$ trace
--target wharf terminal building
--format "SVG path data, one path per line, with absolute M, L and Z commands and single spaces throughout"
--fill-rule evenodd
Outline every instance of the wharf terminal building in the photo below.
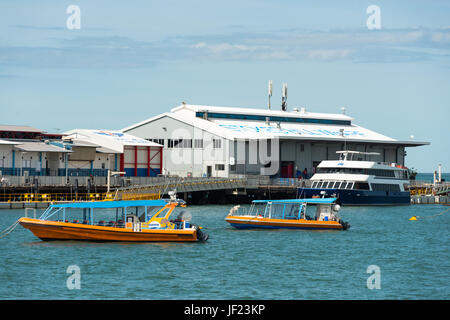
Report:
M 62 179 L 43 179 L 47 177 L 107 177 L 108 170 L 124 172 L 126 176 L 146 176 L 153 177 L 159 175 L 162 169 L 162 145 L 117 131 L 111 130 L 85 129 L 74 129 L 64 133 L 53 134 L 28 126 L 6 125 L 0 125 L 0 178 L 11 183 L 24 181 L 13 177 L 39 177 L 42 183 L 52 184 Z
M 296 178 L 306 170 L 308 179 L 314 173 L 317 166 L 321 161 L 339 159 L 335 151 L 346 150 L 368 152 L 380 154 L 370 158 L 371 161 L 389 162 L 405 165 L 406 147 L 415 147 L 429 144 L 428 142 L 400 141 L 354 124 L 353 119 L 345 114 L 312 113 L 303 108 L 290 111 L 281 111 L 269 109 L 239 108 L 182 104 L 174 109 L 122 129 L 122 132 L 158 143 L 163 146 L 162 173 L 184 177 L 221 177 L 228 178 L 246 175 L 266 175 L 279 178 Z

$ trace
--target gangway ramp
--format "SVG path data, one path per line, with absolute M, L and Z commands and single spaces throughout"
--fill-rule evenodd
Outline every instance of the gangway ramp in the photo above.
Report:
M 178 193 L 203 191 L 218 190 L 231 190 L 245 188 L 247 184 L 245 178 L 171 178 L 163 181 L 145 185 L 118 188 L 115 193 L 114 200 L 151 199 L 164 196 L 170 191 L 174 190 Z

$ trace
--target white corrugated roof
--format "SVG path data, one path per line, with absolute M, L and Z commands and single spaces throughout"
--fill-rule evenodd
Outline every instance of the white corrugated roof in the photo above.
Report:
M 138 137 L 133 136 L 129 134 L 118 131 L 112 130 L 79 129 L 74 129 L 64 133 L 67 135 L 66 139 L 73 139 L 76 141 L 81 142 L 82 141 L 91 143 L 105 149 L 104 150 L 109 150 L 114 151 L 118 153 L 123 153 L 124 149 L 124 146 L 137 146 L 158 147 L 162 147 L 161 145 Z M 104 151 L 101 149 L 100 152 Z
M 28 132 L 32 132 L 43 133 L 44 131 L 30 126 L 22 125 L 0 125 L 0 131 L 11 131 Z
M 194 112 L 198 112 L 205 111 L 218 113 L 231 114 L 257 115 L 268 116 L 292 117 L 293 118 L 312 118 L 319 119 L 342 120 L 350 121 L 354 119 L 344 114 L 316 113 L 307 111 L 305 107 L 305 113 L 300 109 L 297 111 L 284 111 L 273 109 L 260 109 L 252 108 L 230 107 L 211 106 L 182 104 L 182 105 L 172 109 L 171 112 L 174 113 L 179 112 L 183 110 L 189 110 Z
M 59 146 L 54 145 L 49 143 L 48 144 L 43 142 L 21 142 L 21 144 L 14 147 L 17 149 L 22 151 L 31 152 L 53 152 L 70 153 L 71 151 Z
M 5 140 L 1 140 L 0 138 L 0 145 L 17 145 L 21 143 L 22 142 L 11 141 Z
M 230 140 L 237 139 L 271 139 L 276 137 L 282 139 L 302 139 L 309 140 L 314 139 L 328 141 L 344 140 L 341 131 L 343 129 L 343 134 L 346 141 L 397 143 L 414 146 L 428 144 L 427 142 L 399 141 L 376 132 L 351 123 L 352 118 L 343 114 L 332 114 L 301 112 L 292 112 L 262 109 L 240 108 L 208 106 L 192 105 L 182 104 L 181 106 L 174 108 L 169 112 L 161 114 L 137 123 L 121 130 L 123 133 L 139 127 L 163 117 L 169 117 Z M 278 122 L 270 121 L 268 125 L 265 121 L 257 120 L 246 120 L 211 117 L 207 120 L 200 117 L 196 117 L 196 112 L 203 112 L 205 111 L 212 113 L 237 114 L 284 117 L 321 119 L 336 120 L 348 122 L 350 124 L 328 124 L 293 122 Z

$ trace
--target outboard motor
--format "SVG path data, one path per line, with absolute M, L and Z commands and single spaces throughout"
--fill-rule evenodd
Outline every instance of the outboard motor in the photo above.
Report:
M 195 226 L 197 230 L 197 239 L 200 241 L 204 242 L 208 240 L 209 236 L 209 235 L 201 231 L 200 227 L 196 225 Z
M 350 228 L 352 226 L 347 222 L 346 222 L 341 219 L 340 218 L 339 222 L 342 226 L 344 231 L 345 230 L 346 230 Z

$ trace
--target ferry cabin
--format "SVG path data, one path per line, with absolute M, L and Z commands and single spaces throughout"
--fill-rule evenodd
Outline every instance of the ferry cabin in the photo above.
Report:
M 408 204 L 410 200 L 410 193 L 404 188 L 409 182 L 409 176 L 408 169 L 404 166 L 393 163 L 389 163 L 370 161 L 356 161 L 352 160 L 353 155 L 362 154 L 359 152 L 344 151 L 340 152 L 343 159 L 335 161 L 322 161 L 319 165 L 316 173 L 311 179 L 312 183 L 311 188 L 299 188 L 299 196 L 339 196 L 340 204 Z M 365 153 L 368 156 L 377 154 Z

